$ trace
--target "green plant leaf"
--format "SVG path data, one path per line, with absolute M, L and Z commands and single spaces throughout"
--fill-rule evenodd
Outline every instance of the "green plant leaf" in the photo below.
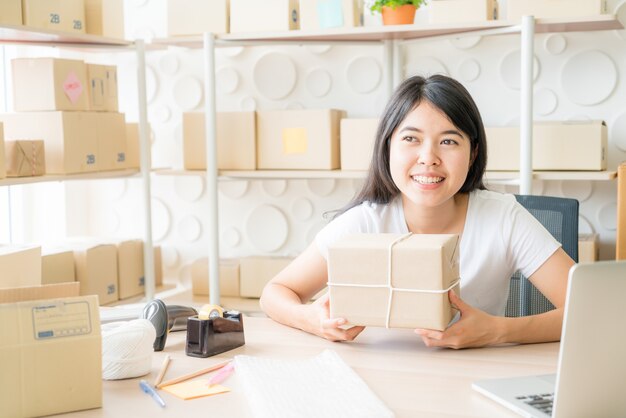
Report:
M 370 6 L 370 10 L 373 12 L 381 13 L 383 7 L 390 7 L 395 10 L 398 7 L 405 5 L 413 5 L 418 9 L 421 5 L 425 5 L 427 0 L 377 0 Z

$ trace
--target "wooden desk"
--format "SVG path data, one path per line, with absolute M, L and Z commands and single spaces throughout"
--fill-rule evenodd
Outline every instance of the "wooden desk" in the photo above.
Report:
M 497 417 L 518 416 L 471 389 L 472 381 L 483 378 L 555 373 L 559 346 L 555 343 L 459 350 L 427 348 L 411 330 L 368 328 L 353 343 L 333 343 L 297 330 L 286 327 L 266 318 L 245 317 L 244 322 L 246 345 L 218 356 L 204 359 L 188 357 L 184 354 L 185 332 L 170 333 L 165 350 L 154 355 L 151 375 L 141 377 L 153 383 L 166 353 L 173 357 L 164 379 L 169 379 L 204 368 L 239 354 L 280 358 L 310 358 L 325 349 L 335 350 L 361 377 L 369 386 L 398 417 Z M 103 408 L 66 414 L 72 418 L 87 417 L 199 417 L 203 416 L 222 417 L 251 417 L 235 373 L 223 383 L 233 391 L 229 393 L 186 401 L 177 398 L 164 391 L 159 391 L 167 406 L 164 410 L 138 388 L 140 378 L 104 382 Z M 206 379 L 209 374 L 198 378 Z

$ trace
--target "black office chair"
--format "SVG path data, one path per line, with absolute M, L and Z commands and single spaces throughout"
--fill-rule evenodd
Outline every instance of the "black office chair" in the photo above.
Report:
M 563 250 L 576 262 L 578 261 L 578 224 L 579 202 L 575 199 L 545 196 L 523 195 L 515 195 L 518 202 L 528 210 L 562 245 Z M 506 317 L 515 317 L 532 315 L 546 312 L 555 308 L 537 289 L 526 277 L 518 272 L 511 277 L 510 290 L 505 313 Z

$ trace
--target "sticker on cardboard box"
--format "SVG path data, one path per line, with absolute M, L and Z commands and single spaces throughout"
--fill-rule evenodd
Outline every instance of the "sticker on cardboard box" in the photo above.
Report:
M 60 301 L 32 307 L 34 338 L 38 340 L 83 335 L 87 335 L 91 333 L 91 320 L 89 307 L 89 303 L 86 301 L 69 302 Z
M 307 133 L 305 128 L 285 128 L 282 132 L 283 149 L 283 153 L 288 155 L 291 154 L 305 154 L 307 151 Z
M 83 91 L 83 86 L 79 79 L 74 71 L 70 71 L 66 79 L 63 84 L 63 89 L 66 95 L 73 105 L 80 99 Z

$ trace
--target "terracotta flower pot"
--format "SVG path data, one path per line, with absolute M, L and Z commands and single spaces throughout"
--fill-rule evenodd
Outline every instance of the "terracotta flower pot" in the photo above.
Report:
M 416 11 L 416 7 L 411 4 L 407 4 L 399 7 L 395 8 L 384 6 L 382 8 L 382 15 L 383 25 L 388 25 L 413 24 Z

